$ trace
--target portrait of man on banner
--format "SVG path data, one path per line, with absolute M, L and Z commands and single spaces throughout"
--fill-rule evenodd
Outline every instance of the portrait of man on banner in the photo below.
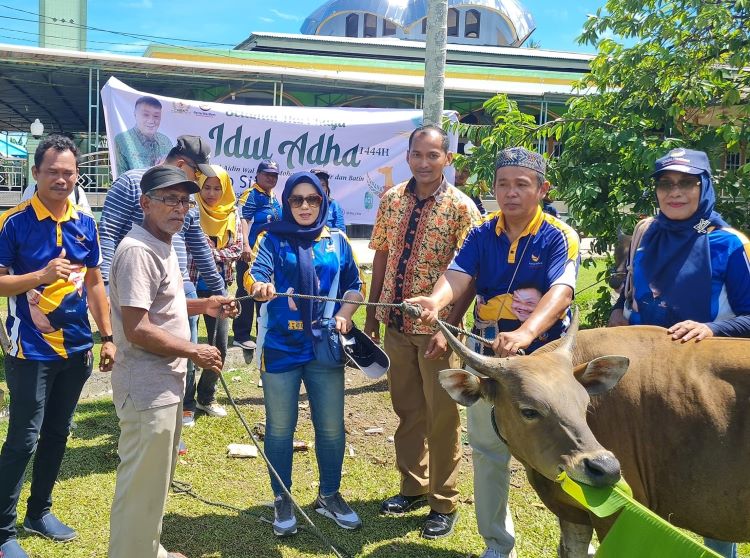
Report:
M 114 142 L 118 174 L 129 170 L 150 168 L 160 162 L 167 154 L 172 147 L 172 141 L 165 135 L 158 132 L 162 115 L 162 103 L 154 97 L 146 95 L 139 97 L 136 101 L 134 109 L 135 124 L 131 128 L 116 135 Z

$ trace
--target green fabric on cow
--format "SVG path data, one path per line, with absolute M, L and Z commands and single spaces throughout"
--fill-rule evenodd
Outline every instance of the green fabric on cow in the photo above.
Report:
M 597 550 L 596 558 L 630 558 L 634 556 L 641 558 L 721 558 L 719 555 L 691 539 L 678 529 L 633 499 L 631 489 L 622 478 L 614 487 L 594 487 L 576 482 L 562 472 L 558 479 L 564 491 L 572 497 L 580 504 L 599 517 L 607 517 L 619 511 L 619 516 Z

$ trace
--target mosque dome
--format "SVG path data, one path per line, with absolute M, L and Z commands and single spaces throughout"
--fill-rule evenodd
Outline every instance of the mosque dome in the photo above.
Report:
M 389 38 L 424 41 L 426 33 L 427 0 L 328 0 L 308 16 L 301 27 L 301 33 L 311 35 L 374 38 Z M 531 13 L 517 0 L 448 0 L 448 43 L 487 46 L 520 46 L 536 28 Z

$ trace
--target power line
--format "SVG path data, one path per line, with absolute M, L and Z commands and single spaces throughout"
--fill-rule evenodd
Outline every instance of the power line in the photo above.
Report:
M 234 61 L 236 58 L 226 54 L 218 53 L 214 51 L 183 45 L 177 45 L 166 43 L 160 41 L 152 40 L 152 44 L 169 47 L 176 47 L 188 51 L 202 55 L 208 55 L 219 58 L 226 58 Z M 150 37 L 146 35 L 136 35 L 120 32 L 83 26 L 66 24 L 63 26 L 71 27 L 86 28 L 131 38 L 145 39 Z M 0 15 L 0 19 L 7 19 L 27 22 L 38 23 L 36 20 Z M 266 66 L 283 68 L 283 65 L 265 63 Z M 206 46 L 213 44 L 221 45 L 223 43 L 206 43 Z M 0 4 L 0 7 L 6 7 L 8 6 Z M 178 39 L 179 40 L 185 42 L 187 40 Z
M 46 16 L 37 12 L 22 9 L 9 6 L 1 3 L 0 6 L 10 10 L 19 12 L 51 20 L 56 24 L 70 27 L 74 27 L 124 36 L 148 40 L 156 39 L 165 40 L 188 43 L 193 43 L 208 46 L 225 46 L 234 47 L 234 44 L 213 42 L 162 36 L 150 35 L 143 35 L 111 30 L 107 29 L 67 22 L 63 20 L 58 21 L 57 19 L 50 16 Z M 37 22 L 37 20 L 21 20 L 26 21 Z
M 130 52 L 142 52 L 144 47 L 139 49 L 138 45 L 134 45 L 129 43 L 125 43 L 106 41 L 102 41 L 87 39 L 85 43 L 109 44 L 119 46 L 132 46 L 133 48 L 127 50 Z M 0 27 L 0 31 L 30 35 L 38 37 L 41 35 L 36 32 Z M 5 36 L 4 38 L 9 38 L 29 42 L 37 42 L 38 40 L 27 39 L 19 37 L 9 37 Z M 68 39 L 68 37 L 53 35 L 45 35 L 47 38 Z M 63 43 L 49 43 L 52 44 L 63 45 Z M 108 50 L 106 49 L 96 49 L 99 50 Z

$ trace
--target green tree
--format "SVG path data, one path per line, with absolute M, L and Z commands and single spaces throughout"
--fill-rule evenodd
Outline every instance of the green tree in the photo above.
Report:
M 543 126 L 521 126 L 522 143 L 531 144 L 537 139 L 551 137 L 563 143 L 563 152 L 557 160 L 551 161 L 549 177 L 570 210 L 571 224 L 584 236 L 593 238 L 593 252 L 606 253 L 615 244 L 618 231 L 630 232 L 640 215 L 654 213 L 655 197 L 649 175 L 655 159 L 674 147 L 690 147 L 707 151 L 712 160 L 719 198 L 718 210 L 739 229 L 750 227 L 750 163 L 728 172 L 721 171 L 725 153 L 746 150 L 750 132 L 750 0 L 611 0 L 584 24 L 579 43 L 597 46 L 598 52 L 590 66 L 590 71 L 577 85 L 577 96 L 570 99 L 566 115 Z M 512 135 L 506 128 L 514 118 L 491 113 L 496 125 L 473 130 L 481 145 L 512 145 Z M 609 306 L 609 292 L 603 286 L 594 325 L 602 322 Z M 487 103 L 508 103 L 501 96 Z

